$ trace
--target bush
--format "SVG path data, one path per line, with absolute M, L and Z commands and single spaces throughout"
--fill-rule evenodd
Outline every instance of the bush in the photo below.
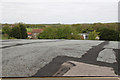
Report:
M 75 33 L 72 29 L 71 27 L 67 26 L 63 27 L 61 27 L 57 29 L 57 35 L 58 39 L 72 39 L 73 34 Z
M 7 34 L 9 37 L 11 30 L 12 29 L 8 26 L 4 26 L 2 29 L 2 33 L 5 34 Z
M 26 39 L 27 37 L 27 31 L 24 25 L 25 24 L 19 23 L 18 26 L 20 27 L 21 35 L 21 39 Z
M 49 27 L 48 27 L 44 29 L 44 32 L 43 32 L 39 34 L 38 33 L 38 38 L 41 39 L 55 39 L 56 37 L 56 32 L 57 32 L 55 28 Z
M 10 32 L 10 36 L 8 37 L 13 37 L 19 39 L 26 39 L 27 37 L 27 31 L 24 25 L 25 24 L 20 23 L 16 24 L 15 24 L 14 28 L 13 26 Z
M 88 37 L 88 40 L 97 40 L 96 37 L 99 37 L 99 32 L 95 32 L 97 31 L 95 29 L 92 33 L 91 31 Z
M 113 41 L 118 41 L 119 39 L 119 33 L 117 31 L 106 28 L 103 28 L 99 30 L 100 34 L 100 40 L 104 40 Z
M 21 39 L 22 35 L 21 37 L 21 31 L 19 26 L 16 26 L 12 28 L 10 35 L 10 37 L 15 37 L 13 38 Z

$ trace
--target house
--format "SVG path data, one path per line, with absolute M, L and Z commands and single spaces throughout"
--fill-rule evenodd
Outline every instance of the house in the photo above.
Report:
M 38 34 L 43 32 L 43 29 L 32 29 L 32 38 L 37 38 L 37 36 Z
M 31 32 L 27 32 L 28 38 L 31 39 L 32 37 L 32 33 Z
M 97 35 L 96 40 L 99 40 L 101 38 L 98 36 Z
M 87 40 L 88 38 L 89 33 L 80 33 L 79 35 L 83 36 L 84 40 Z
M 88 37 L 90 33 L 80 33 L 77 35 L 81 35 L 82 36 L 84 40 L 88 40 Z M 94 39 L 99 40 L 101 38 L 98 36 Z

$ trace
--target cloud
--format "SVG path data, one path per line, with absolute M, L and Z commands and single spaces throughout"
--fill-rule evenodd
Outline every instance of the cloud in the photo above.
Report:
M 112 22 L 117 21 L 118 14 L 117 10 L 118 10 L 117 4 L 119 3 L 113 1 L 118 1 L 116 0 L 109 0 L 109 2 L 107 2 L 108 0 L 105 1 L 101 0 L 83 0 L 64 0 L 45 0 L 4 0 L 2 3 L 3 10 L 2 11 L 2 22 L 5 23 L 5 22 L 12 23 L 18 22 L 33 23 L 59 23 L 57 22 L 64 23 L 79 23 L 96 22 Z

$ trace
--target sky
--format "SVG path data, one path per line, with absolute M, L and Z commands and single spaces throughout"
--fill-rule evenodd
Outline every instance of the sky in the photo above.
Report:
M 120 0 L 0 0 L 0 13 L 1 17 L 0 19 L 1 23 L 13 23 L 20 22 L 32 24 L 56 24 L 54 23 L 69 24 L 86 23 L 99 23 L 97 22 L 105 23 L 114 22 L 118 22 L 118 1 Z

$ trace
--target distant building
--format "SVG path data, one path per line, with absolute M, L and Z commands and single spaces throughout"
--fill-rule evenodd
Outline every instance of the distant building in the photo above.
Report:
M 77 34 L 82 36 L 84 40 L 88 40 L 89 33 L 81 33 Z M 97 35 L 96 40 L 99 40 L 101 38 L 98 36 Z
M 30 38 L 32 38 L 32 33 L 31 32 L 27 32 L 28 38 L 32 39 Z
M 101 37 L 97 36 L 96 39 L 99 40 L 100 38 Z
M 89 33 L 80 33 L 79 35 L 83 36 L 84 40 L 87 40 L 88 38 Z
M 32 29 L 32 38 L 37 38 L 37 36 L 38 34 L 43 32 L 43 29 Z

